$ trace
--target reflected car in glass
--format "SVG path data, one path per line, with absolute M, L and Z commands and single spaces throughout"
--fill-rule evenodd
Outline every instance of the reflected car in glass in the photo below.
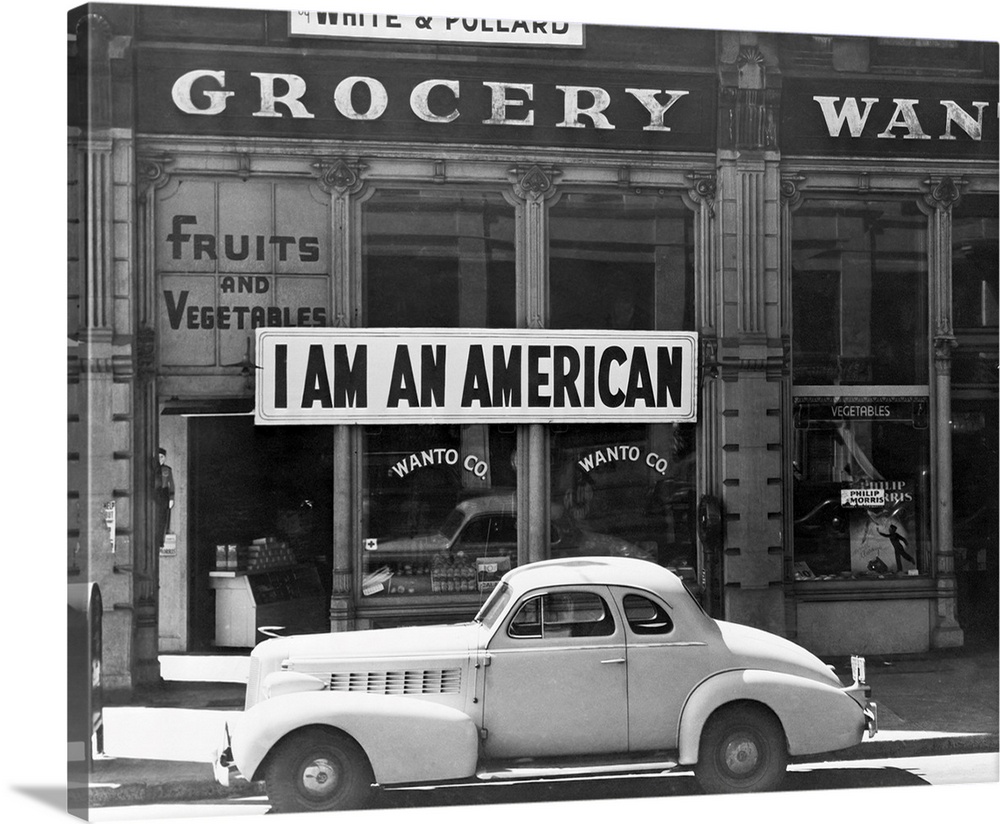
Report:
M 846 684 L 814 654 L 772 633 L 710 618 L 673 573 L 652 563 L 632 558 L 585 557 L 529 563 L 505 574 L 471 623 L 371 630 L 268 639 L 252 651 L 244 712 L 228 734 L 216 762 L 216 775 L 224 784 L 235 771 L 249 780 L 264 780 L 274 810 L 281 812 L 354 808 L 365 805 L 376 788 L 593 774 L 691 769 L 707 792 L 761 791 L 779 787 L 789 758 L 849 748 L 877 730 L 876 708 L 864 679 L 863 659 L 853 659 L 852 681 Z

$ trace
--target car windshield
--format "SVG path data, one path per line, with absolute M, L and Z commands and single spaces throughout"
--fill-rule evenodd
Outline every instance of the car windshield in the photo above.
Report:
M 440 533 L 450 541 L 454 540 L 465 519 L 465 513 L 459 509 L 454 509 L 448 516 L 439 529 Z
M 511 597 L 510 587 L 502 581 L 493 591 L 476 616 L 475 620 L 480 623 L 488 629 L 492 629 L 496 621 L 503 612 Z

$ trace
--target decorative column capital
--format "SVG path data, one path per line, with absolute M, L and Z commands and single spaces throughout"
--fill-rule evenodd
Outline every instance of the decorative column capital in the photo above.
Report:
M 327 193 L 341 196 L 357 194 L 364 187 L 365 182 L 362 176 L 368 167 L 358 160 L 354 161 L 349 161 L 342 158 L 322 158 L 311 164 L 320 186 Z
M 949 176 L 931 177 L 921 182 L 924 189 L 923 200 L 931 209 L 946 211 L 951 209 L 961 201 L 962 189 L 967 184 L 963 178 L 953 178 Z
M 529 167 L 515 166 L 508 170 L 508 176 L 513 187 L 514 193 L 519 199 L 528 202 L 540 203 L 552 197 L 556 192 L 556 183 L 562 172 L 554 166 L 543 167 L 537 164 L 533 164 Z
M 137 158 L 137 184 L 140 195 L 144 195 L 151 191 L 161 188 L 170 181 L 170 173 L 167 168 L 176 161 L 171 155 L 141 156 Z
M 717 191 L 717 178 L 714 173 L 698 172 L 687 173 L 686 177 L 690 183 L 689 187 L 684 194 L 684 199 L 689 208 L 696 209 L 704 204 L 708 209 L 709 215 L 714 215 L 714 208 Z
M 779 190 L 783 202 L 789 206 L 793 210 L 799 206 L 803 198 L 801 186 L 806 180 L 805 176 L 798 173 L 791 173 L 781 177 Z

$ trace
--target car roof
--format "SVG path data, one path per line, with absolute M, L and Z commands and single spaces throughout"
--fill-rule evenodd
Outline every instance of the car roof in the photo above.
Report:
M 680 579 L 668 570 L 654 563 L 636 558 L 609 556 L 589 556 L 542 561 L 514 568 L 504 576 L 504 580 L 518 592 L 558 585 L 592 584 L 624 586 L 657 591 L 664 595 L 684 593 L 685 589 Z

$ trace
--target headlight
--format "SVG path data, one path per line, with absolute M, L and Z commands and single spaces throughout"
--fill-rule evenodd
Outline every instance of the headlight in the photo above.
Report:
M 270 673 L 264 680 L 262 687 L 262 691 L 265 698 L 272 698 L 282 695 L 297 692 L 323 691 L 328 688 L 328 684 L 319 678 L 308 674 L 283 671 Z

